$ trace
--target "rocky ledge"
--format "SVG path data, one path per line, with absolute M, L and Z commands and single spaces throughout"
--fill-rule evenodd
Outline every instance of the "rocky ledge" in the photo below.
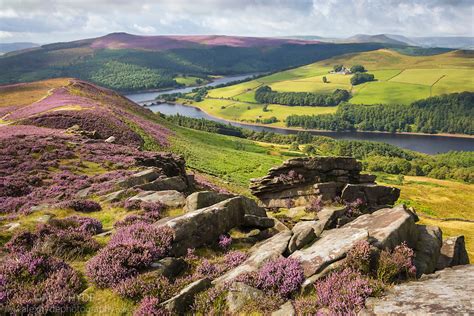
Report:
M 319 197 L 322 201 L 333 201 L 339 198 L 347 202 L 352 202 L 358 199 L 372 207 L 380 205 L 392 205 L 399 197 L 399 189 L 375 184 L 376 176 L 368 174 L 361 174 L 362 166 L 356 159 L 343 157 L 305 157 L 287 160 L 282 165 L 270 169 L 267 175 L 261 178 L 251 179 L 250 191 L 260 200 L 262 206 L 269 208 L 287 208 L 308 205 L 315 199 Z

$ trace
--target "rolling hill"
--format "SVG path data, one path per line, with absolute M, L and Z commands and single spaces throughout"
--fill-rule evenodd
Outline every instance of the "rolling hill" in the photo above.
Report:
M 268 38 L 218 36 L 139 36 L 123 33 L 113 33 L 102 37 L 63 43 L 50 44 L 24 51 L 7 54 L 0 57 L 0 68 L 4 70 L 0 74 L 0 84 L 26 82 L 59 77 L 73 77 L 90 81 L 115 90 L 130 91 L 176 87 L 181 84 L 174 79 L 182 74 L 204 78 L 210 75 L 219 75 L 275 71 L 306 64 L 346 53 L 374 50 L 386 46 L 386 44 L 371 43 L 367 44 L 333 44 L 304 40 Z
M 250 81 L 234 85 L 208 91 L 208 98 L 201 102 L 193 102 L 192 104 L 203 109 L 213 115 L 228 119 L 240 121 L 255 122 L 256 118 L 263 119 L 274 116 L 279 120 L 272 125 L 284 126 L 284 120 L 290 115 L 312 115 L 334 113 L 338 107 L 304 106 L 287 106 L 275 104 L 270 104 L 265 108 L 255 100 L 255 92 L 259 87 L 267 85 L 277 92 L 306 92 L 322 94 L 332 93 L 336 89 L 344 89 L 351 92 L 352 96 L 349 102 L 355 104 L 409 104 L 413 101 L 447 93 L 467 91 L 474 91 L 474 54 L 470 51 L 456 51 L 430 56 L 407 56 L 393 50 L 382 49 L 374 51 L 350 54 L 335 57 L 304 66 L 277 73 Z M 376 81 L 369 82 L 354 86 L 350 83 L 351 75 L 333 74 L 328 73 L 334 64 L 342 64 L 348 67 L 357 64 L 364 65 L 368 72 L 374 74 Z M 327 83 L 323 83 L 323 77 L 327 77 Z

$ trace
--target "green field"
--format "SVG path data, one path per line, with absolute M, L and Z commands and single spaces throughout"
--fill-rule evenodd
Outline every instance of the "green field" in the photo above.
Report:
M 252 122 L 258 118 L 277 117 L 280 121 L 274 126 L 284 126 L 283 121 L 289 114 L 315 114 L 332 113 L 336 112 L 336 107 L 294 107 L 270 105 L 271 113 L 261 111 L 262 105 L 248 104 L 256 102 L 254 96 L 257 88 L 263 85 L 269 85 L 273 90 L 281 92 L 299 92 L 330 93 L 337 89 L 345 89 L 351 91 L 353 96 L 349 102 L 356 104 L 408 104 L 414 101 L 441 94 L 466 91 L 474 91 L 474 53 L 466 51 L 457 51 L 431 56 L 407 56 L 391 50 L 383 49 L 376 51 L 348 54 L 277 73 L 250 81 L 231 86 L 210 90 L 207 97 L 214 99 L 222 99 L 219 103 L 206 101 L 193 104 L 213 115 L 227 119 Z M 357 64 L 363 64 L 369 72 L 375 75 L 376 81 L 353 86 L 350 82 L 351 75 L 328 74 L 334 64 L 342 64 L 348 67 Z M 323 84 L 323 75 L 327 78 L 328 82 Z M 225 100 L 239 101 L 225 104 Z M 227 107 L 221 110 L 221 106 Z

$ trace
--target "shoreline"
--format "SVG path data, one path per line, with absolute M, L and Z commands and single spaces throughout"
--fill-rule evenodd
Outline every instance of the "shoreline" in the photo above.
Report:
M 349 131 L 339 131 L 325 130 L 309 129 L 286 127 L 280 127 L 272 125 L 257 123 L 252 123 L 232 120 L 226 119 L 213 115 L 209 113 L 197 106 L 168 101 L 166 103 L 178 105 L 195 108 L 214 118 L 231 123 L 235 123 L 248 126 L 263 127 L 291 131 L 303 131 L 321 133 L 363 133 L 378 134 L 401 135 L 424 136 L 455 138 L 474 139 L 474 135 L 462 134 L 450 134 L 446 133 L 432 134 L 426 133 L 404 132 L 395 132 L 395 133 L 384 131 L 365 131 L 361 130 Z

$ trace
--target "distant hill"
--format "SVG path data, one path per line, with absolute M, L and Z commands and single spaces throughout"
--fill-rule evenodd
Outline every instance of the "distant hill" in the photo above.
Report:
M 348 38 L 343 42 L 360 43 L 367 43 L 371 42 L 376 43 L 380 43 L 398 45 L 403 45 L 403 46 L 407 45 L 407 43 L 395 39 L 383 34 L 374 35 L 359 34 Z
M 3 54 L 11 52 L 25 49 L 32 48 L 40 46 L 39 44 L 28 42 L 16 42 L 12 43 L 0 43 L 0 54 Z
M 120 91 L 132 91 L 152 89 L 172 88 L 181 85 L 174 79 L 181 74 L 204 78 L 210 75 L 221 75 L 277 71 L 306 64 L 338 55 L 380 49 L 388 45 L 383 43 L 346 43 L 342 44 L 324 43 L 315 40 L 299 39 L 244 37 L 214 35 L 172 36 L 141 36 L 124 33 L 114 33 L 101 37 L 45 45 L 30 50 L 7 54 L 0 58 L 0 68 L 5 71 L 0 72 L 0 84 L 24 82 L 61 77 L 73 77 L 85 80 Z

